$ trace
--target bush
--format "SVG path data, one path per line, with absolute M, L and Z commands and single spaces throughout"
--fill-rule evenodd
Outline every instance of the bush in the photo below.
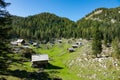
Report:
M 119 39 L 117 38 L 115 38 L 112 42 L 113 51 L 112 56 L 115 58 L 120 59 L 120 52 Z
M 24 48 L 21 52 L 22 56 L 26 58 L 29 58 L 30 59 L 32 54 L 36 54 L 35 53 L 32 49 L 26 48 L 25 50 Z

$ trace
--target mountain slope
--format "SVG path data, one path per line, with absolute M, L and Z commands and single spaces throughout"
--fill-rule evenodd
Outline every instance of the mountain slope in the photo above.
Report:
M 57 76 L 63 79 L 64 80 L 96 80 L 112 80 L 116 79 L 115 80 L 119 79 L 119 72 L 120 66 L 113 65 L 115 64 L 119 64 L 119 61 L 117 59 L 113 59 L 112 57 L 105 58 L 107 57 L 97 58 L 93 58 L 91 47 L 91 41 L 84 40 L 80 40 L 81 43 L 82 41 L 83 46 L 80 46 L 74 50 L 76 51 L 71 53 L 67 51 L 67 48 L 71 47 L 76 41 L 80 41 L 77 39 L 62 39 L 63 42 L 61 43 L 55 43 L 55 45 L 51 47 L 50 44 L 45 45 L 50 48 L 48 49 L 44 49 L 43 45 L 41 49 L 36 49 L 37 53 L 45 53 L 49 55 L 51 60 L 50 59 L 49 63 L 55 66 L 60 67 L 60 68 L 51 67 L 50 69 L 50 65 L 48 69 L 49 70 L 47 70 L 49 74 L 53 77 L 53 76 Z M 72 43 L 67 43 L 70 41 Z M 110 49 L 107 53 L 111 51 Z M 104 49 L 106 50 L 105 47 Z M 103 51 L 104 53 L 104 50 Z
M 12 35 L 22 38 L 25 38 L 34 40 L 34 39 L 38 40 L 42 40 L 49 41 L 54 38 L 62 38 L 60 37 L 69 38 L 80 38 L 80 37 L 88 39 L 92 39 L 93 31 L 95 27 L 98 27 L 100 29 L 103 41 L 104 39 L 105 41 L 105 43 L 111 43 L 112 40 L 116 37 L 120 39 L 120 26 L 119 28 L 120 22 L 120 7 L 116 7 L 118 8 L 109 8 L 111 9 L 103 8 L 99 8 L 93 11 L 85 17 L 77 21 L 76 23 L 66 18 L 64 18 L 57 16 L 54 14 L 47 13 L 43 13 L 27 17 L 23 18 L 19 17 L 14 17 L 13 20 L 13 25 L 12 23 L 13 30 L 11 32 Z M 16 34 L 18 35 L 15 35 Z
M 120 7 L 116 7 L 118 8 L 108 8 L 110 9 L 104 8 L 99 8 L 95 10 L 91 13 L 86 16 L 85 19 L 89 19 L 93 20 L 102 21 L 109 22 L 113 23 L 118 22 L 120 21 L 119 16 L 120 18 Z
M 72 30 L 74 30 L 75 26 L 76 27 L 74 22 L 66 18 L 56 16 L 56 15 L 49 13 L 42 13 L 40 14 L 35 15 L 31 16 L 30 16 L 23 18 L 17 17 L 13 17 L 13 22 L 12 27 L 13 25 L 13 31 L 10 31 L 14 33 L 12 34 L 16 33 L 18 37 L 21 37 L 31 39 L 40 39 L 44 40 L 45 39 L 49 40 L 51 38 L 57 38 L 64 37 L 68 38 L 69 37 L 73 37 Z
M 85 17 L 81 19 L 76 22 L 79 34 L 80 33 L 81 33 L 80 36 L 87 39 L 92 39 L 93 33 L 93 31 L 95 28 L 96 27 L 100 30 L 101 34 L 99 35 L 102 35 L 102 39 L 104 40 L 105 44 L 110 43 L 116 38 L 120 39 L 120 34 L 119 36 L 120 32 L 119 33 L 120 29 L 120 25 L 119 27 L 120 23 L 120 17 L 119 19 L 120 15 L 120 7 L 116 7 L 118 8 L 109 8 L 111 9 L 103 8 L 99 8 L 93 11 Z

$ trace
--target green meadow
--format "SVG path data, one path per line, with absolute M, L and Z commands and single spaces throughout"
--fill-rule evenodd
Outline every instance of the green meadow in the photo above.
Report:
M 48 77 L 49 79 L 60 78 L 63 80 L 120 80 L 120 63 L 118 60 L 111 57 L 106 58 L 102 58 L 98 59 L 99 58 L 93 58 L 91 47 L 91 41 L 82 40 L 83 45 L 75 49 L 75 52 L 70 52 L 66 49 L 71 47 L 77 40 L 70 39 L 70 41 L 66 39 L 61 40 L 63 41 L 62 43 L 56 42 L 54 43 L 56 44 L 46 43 L 48 44 L 43 44 L 39 45 L 42 47 L 38 48 L 33 47 L 33 50 L 38 54 L 48 54 L 49 56 L 49 65 L 44 69 L 45 75 L 40 75 L 39 79 L 37 77 L 36 79 L 31 77 L 29 79 L 29 75 L 34 73 L 36 74 L 40 74 L 38 73 L 39 69 L 37 68 L 32 68 L 31 66 L 31 62 L 29 61 L 20 63 L 17 61 L 11 63 L 8 69 L 11 71 L 11 75 L 1 75 L 1 77 L 3 77 L 7 78 L 7 80 L 48 80 L 48 79 L 44 77 Z M 23 57 L 21 57 L 17 54 L 14 54 L 14 59 L 19 60 Z M 114 65 L 114 62 L 118 63 L 117 64 L 117 66 Z M 18 72 L 15 76 L 15 71 Z M 14 75 L 12 74 L 13 72 L 14 74 Z M 48 76 L 45 76 L 46 75 Z

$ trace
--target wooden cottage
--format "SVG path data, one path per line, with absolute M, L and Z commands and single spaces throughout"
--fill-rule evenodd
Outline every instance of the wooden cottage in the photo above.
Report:
M 78 45 L 72 45 L 73 48 L 78 48 Z
M 32 44 L 34 47 L 40 48 L 40 44 L 39 44 L 35 42 Z
M 82 44 L 82 42 L 76 42 L 76 46 L 77 45 L 81 46 Z
M 58 40 L 59 43 L 62 43 L 62 40 Z
M 74 52 L 76 50 L 73 48 L 68 48 L 67 50 L 70 52 Z
M 48 64 L 49 58 L 47 54 L 34 54 L 36 55 L 32 55 L 31 59 L 32 58 L 31 60 L 33 68 L 34 67 L 44 67 Z
M 16 46 L 18 45 L 16 41 L 12 42 L 10 42 L 11 45 Z
M 39 45 L 35 42 L 31 45 L 35 46 Z
M 24 39 L 19 39 L 16 41 L 18 45 L 21 45 L 25 43 Z

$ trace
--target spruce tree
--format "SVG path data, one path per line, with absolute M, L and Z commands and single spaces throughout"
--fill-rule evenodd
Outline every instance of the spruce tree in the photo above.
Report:
M 112 45 L 113 51 L 112 56 L 115 58 L 120 59 L 120 49 L 119 44 L 119 40 L 120 39 L 116 38 L 112 41 Z
M 5 0 L 0 0 L 0 41 L 4 41 L 2 40 L 5 36 L 6 38 L 6 33 L 7 33 L 9 29 L 9 27 L 5 26 L 10 23 L 10 16 L 8 12 L 6 11 L 6 7 L 11 3 L 7 3 L 3 1 Z M 8 17 L 9 17 L 9 18 L 8 19 Z
M 8 47 L 6 45 L 6 40 L 5 42 L 6 38 L 6 34 L 9 29 L 6 25 L 11 22 L 8 20 L 11 20 L 7 17 L 9 17 L 9 13 L 4 9 L 10 4 L 3 1 L 5 0 L 0 0 L 0 73 L 6 69 L 7 69 L 8 65 L 7 60 L 11 59 L 10 58 L 7 54 L 8 54 Z
M 97 58 L 98 56 L 98 54 L 100 54 L 102 50 L 102 46 L 101 37 L 101 33 L 98 28 L 95 28 L 93 32 L 93 38 L 92 47 L 93 53 Z

